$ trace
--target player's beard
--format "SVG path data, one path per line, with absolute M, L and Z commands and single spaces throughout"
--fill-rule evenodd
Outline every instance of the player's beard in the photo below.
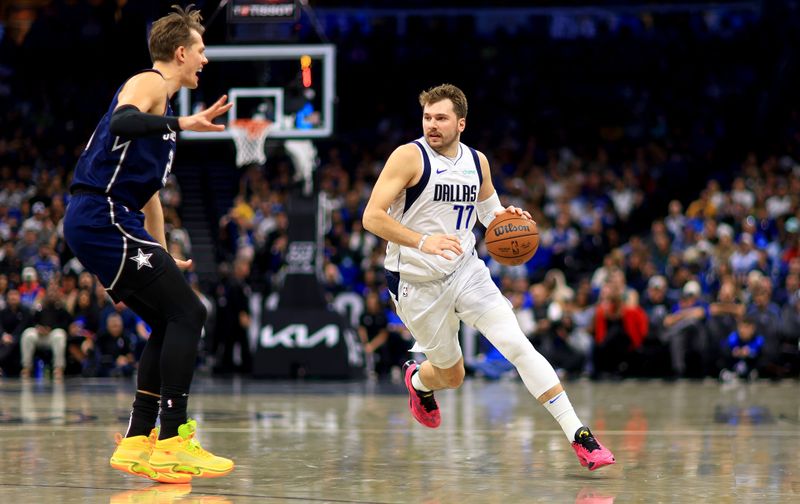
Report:
M 458 141 L 459 137 L 457 133 L 450 137 L 446 135 L 440 131 L 435 132 L 439 135 L 436 139 L 438 142 L 432 144 L 431 138 L 428 133 L 426 138 L 431 148 L 441 154 L 449 149 Z

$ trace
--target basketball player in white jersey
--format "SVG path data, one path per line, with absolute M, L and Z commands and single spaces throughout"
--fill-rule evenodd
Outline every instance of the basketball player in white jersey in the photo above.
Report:
M 472 229 L 477 219 L 488 226 L 497 215 L 508 212 L 530 219 L 530 214 L 517 207 L 503 208 L 492 184 L 490 168 L 486 156 L 459 142 L 466 125 L 467 101 L 462 91 L 453 85 L 444 84 L 420 93 L 419 99 L 423 112 L 422 124 L 424 136 L 413 142 L 399 147 L 390 156 L 375 185 L 364 213 L 363 224 L 366 229 L 389 242 L 385 263 L 387 279 L 397 312 L 415 339 L 414 351 L 423 352 L 428 359 L 420 365 L 410 360 L 404 367 L 410 409 L 415 419 L 427 427 L 437 428 L 442 420 L 433 394 L 435 390 L 460 387 L 465 374 L 462 354 L 458 339 L 459 321 L 475 326 L 516 367 L 529 391 L 557 420 L 583 466 L 593 470 L 615 462 L 613 454 L 602 445 L 578 418 L 552 366 L 532 346 L 519 327 L 510 305 L 493 282 L 487 268 L 474 251 L 475 239 Z

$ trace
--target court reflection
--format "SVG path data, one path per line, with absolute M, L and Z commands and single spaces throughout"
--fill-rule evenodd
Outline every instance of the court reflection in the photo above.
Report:
M 471 379 L 460 390 L 437 393 L 443 420 L 440 429 L 424 429 L 407 412 L 407 396 L 400 385 L 199 381 L 193 389 L 189 408 L 199 421 L 198 437 L 205 448 L 236 460 L 236 471 L 224 478 L 194 481 L 190 493 L 176 486 L 154 485 L 140 478 L 129 477 L 107 467 L 115 432 L 124 429 L 132 394 L 132 383 L 90 383 L 68 380 L 60 386 L 0 382 L 0 447 L 7 462 L 0 474 L 1 502 L 203 502 L 251 502 L 296 501 L 488 503 L 547 502 L 609 503 L 614 502 L 697 502 L 795 502 L 800 500 L 800 435 L 797 419 L 800 402 L 797 383 L 754 383 L 740 390 L 725 389 L 714 383 L 599 383 L 575 382 L 567 387 L 578 414 L 617 455 L 618 464 L 592 473 L 581 468 L 559 427 L 518 381 L 485 382 Z
M 168 485 L 157 485 L 141 489 L 124 491 L 113 494 L 109 499 L 109 504 L 171 504 L 175 503 L 188 504 L 233 504 L 234 501 L 222 496 L 214 495 L 192 494 L 192 484 Z
M 66 407 L 65 386 L 63 381 L 45 385 L 29 380 L 22 380 L 20 384 L 19 409 L 19 420 L 23 423 L 64 423 Z
M 575 499 L 575 504 L 613 504 L 615 501 L 615 496 L 607 494 L 609 492 L 597 491 L 590 487 L 583 487 L 578 493 Z
M 146 503 L 159 504 L 171 504 L 178 499 L 182 502 L 191 502 L 182 498 L 191 494 L 192 488 L 191 484 L 184 484 L 172 485 L 162 484 L 134 490 L 128 490 L 116 493 L 111 496 L 109 500 L 109 504 L 142 504 Z

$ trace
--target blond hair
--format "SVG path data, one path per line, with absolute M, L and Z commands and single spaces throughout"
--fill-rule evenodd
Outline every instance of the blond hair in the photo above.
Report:
M 201 23 L 202 19 L 200 11 L 193 8 L 195 4 L 190 4 L 184 9 L 177 5 L 171 6 L 175 11 L 155 21 L 152 26 L 149 38 L 149 48 L 152 61 L 171 61 L 177 48 L 182 46 L 188 47 L 193 43 L 191 31 L 196 30 L 202 36 L 204 29 Z
M 451 84 L 442 84 L 421 92 L 419 96 L 419 102 L 422 107 L 439 102 L 446 99 L 450 99 L 453 105 L 454 110 L 458 119 L 467 117 L 468 108 L 466 96 L 461 89 Z

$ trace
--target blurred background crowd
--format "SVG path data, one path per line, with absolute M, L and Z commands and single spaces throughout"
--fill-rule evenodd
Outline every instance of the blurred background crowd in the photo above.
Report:
M 331 304 L 341 295 L 354 295 L 363 301 L 358 330 L 374 374 L 387 375 L 405 361 L 411 338 L 390 307 L 382 266 L 385 243 L 362 229 L 361 216 L 372 186 L 393 147 L 421 136 L 416 96 L 421 89 L 447 81 L 463 87 L 471 105 L 463 141 L 487 154 L 501 201 L 531 210 L 542 234 L 539 251 L 527 265 L 505 268 L 490 259 L 479 239 L 478 250 L 514 308 L 523 331 L 564 377 L 767 378 L 797 377 L 800 372 L 800 144 L 796 87 L 800 76 L 795 58 L 797 12 L 782 4 L 745 2 L 729 8 L 621 14 L 602 18 L 537 15 L 508 26 L 482 25 L 476 16 L 411 16 L 403 27 L 391 15 L 357 16 L 320 12 L 325 32 L 338 46 L 339 110 L 358 109 L 362 114 L 339 114 L 335 137 L 317 142 L 320 158 L 315 181 L 328 202 L 321 283 Z M 72 257 L 60 232 L 73 165 L 117 87 L 132 71 L 149 66 L 141 20 L 161 16 L 152 2 L 62 1 L 31 7 L 4 7 L 0 49 L 0 369 L 3 375 L 131 376 L 150 329 L 123 304 L 113 304 L 97 281 Z M 231 190 L 221 194 L 204 216 L 214 251 L 209 274 L 187 274 L 210 313 L 198 364 L 218 373 L 248 372 L 251 364 L 249 337 L 253 293 L 265 299 L 279 289 L 288 241 L 287 201 L 293 189 L 293 169 L 280 144 L 272 142 L 267 165 L 236 170 L 231 155 L 225 168 Z M 179 144 L 175 173 L 161 194 L 171 254 L 193 258 L 193 234 L 183 224 L 185 209 L 205 201 L 189 201 L 185 176 L 204 170 L 210 146 Z M 466 359 L 471 372 L 490 378 L 505 377 L 513 367 L 480 337 Z M 222 43 L 225 34 L 210 26 L 205 44 Z M 384 66 L 409 78 L 385 80 Z M 299 22 L 296 37 L 311 36 Z

